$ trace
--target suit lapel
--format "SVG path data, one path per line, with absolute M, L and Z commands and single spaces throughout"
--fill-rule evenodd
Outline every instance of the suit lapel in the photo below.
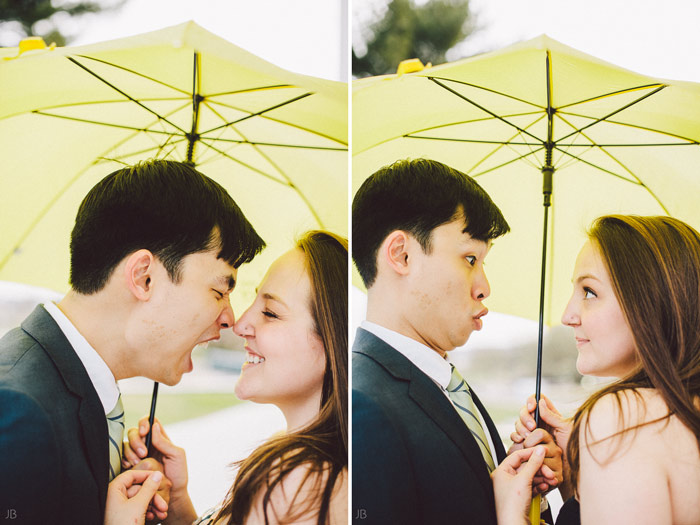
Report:
M 82 363 L 63 333 L 53 319 L 40 304 L 22 324 L 22 329 L 37 341 L 51 358 L 64 381 L 68 390 L 80 398 L 79 417 L 81 424 L 79 433 L 83 442 L 83 447 L 99 493 L 101 509 L 104 513 L 109 465 L 108 432 L 105 413 L 96 391 Z
M 360 328 L 357 333 L 353 351 L 364 354 L 376 361 L 397 379 L 409 382 L 408 391 L 410 397 L 442 430 L 455 444 L 460 450 L 482 485 L 487 495 L 492 494 L 492 486 L 489 475 L 488 470 L 479 447 L 459 415 L 440 388 L 425 374 L 418 369 L 413 363 L 398 351 L 376 336 Z

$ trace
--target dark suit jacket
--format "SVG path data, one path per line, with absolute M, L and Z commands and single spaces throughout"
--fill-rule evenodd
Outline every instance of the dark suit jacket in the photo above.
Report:
M 0 340 L 0 516 L 16 516 L 12 523 L 33 524 L 102 524 L 107 491 L 109 457 L 107 424 L 103 407 L 82 363 L 58 326 L 42 306 L 38 306 L 19 328 L 12 330 Z
M 397 525 L 425 524 L 496 525 L 493 491 L 488 471 L 478 445 L 455 409 L 437 385 L 399 352 L 369 332 L 359 328 L 353 348 L 352 376 L 353 388 L 352 453 L 353 521 L 358 524 Z M 494 425 L 475 393 L 474 401 L 481 413 L 496 448 L 498 463 L 504 459 L 505 451 Z

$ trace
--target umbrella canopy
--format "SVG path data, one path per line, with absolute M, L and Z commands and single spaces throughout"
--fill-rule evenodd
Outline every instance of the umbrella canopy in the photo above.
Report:
M 198 170 L 216 180 L 226 188 L 267 243 L 268 249 L 240 272 L 240 286 L 234 301 L 240 306 L 250 302 L 262 274 L 273 258 L 290 248 L 295 237 L 310 228 L 325 228 L 347 235 L 347 84 L 295 74 L 270 64 L 190 22 L 143 35 L 86 46 L 36 50 L 19 54 L 18 49 L 4 49 L 0 55 L 0 279 L 34 284 L 62 291 L 68 290 L 69 237 L 79 203 L 90 188 L 103 177 L 126 164 L 153 157 L 192 162 Z
M 406 74 L 363 79 L 353 82 L 353 193 L 374 170 L 397 159 L 425 157 L 443 162 L 474 177 L 502 210 L 513 231 L 497 241 L 486 262 L 493 293 L 486 303 L 493 310 L 533 319 L 538 318 L 543 230 L 543 172 L 552 174 L 553 192 L 547 239 L 547 271 L 544 321 L 556 325 L 571 292 L 571 279 L 575 258 L 585 239 L 585 228 L 598 216 L 608 213 L 670 214 L 700 229 L 700 84 L 655 79 L 616 67 L 543 36 L 494 52 Z

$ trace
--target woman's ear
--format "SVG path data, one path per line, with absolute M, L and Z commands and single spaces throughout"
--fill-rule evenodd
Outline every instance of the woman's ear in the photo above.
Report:
M 148 301 L 152 293 L 152 278 L 155 261 L 155 257 L 149 250 L 141 249 L 129 255 L 125 264 L 124 275 L 127 287 L 137 300 Z

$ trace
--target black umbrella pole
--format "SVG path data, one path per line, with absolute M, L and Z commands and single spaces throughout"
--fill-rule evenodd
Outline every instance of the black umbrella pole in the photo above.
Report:
M 149 430 L 147 434 L 145 439 L 145 443 L 149 457 L 151 454 L 151 446 L 153 425 L 155 420 L 155 413 L 156 405 L 158 390 L 159 383 L 154 381 L 154 386 L 152 396 L 149 418 Z
M 542 362 L 543 346 L 544 311 L 546 274 L 547 247 L 548 229 L 548 213 L 551 206 L 552 182 L 553 168 L 549 165 L 545 165 L 542 170 L 543 178 L 544 209 L 542 257 L 539 313 L 538 334 L 538 340 L 535 397 L 536 399 L 535 418 L 536 424 L 538 427 L 540 423 L 539 412 L 539 403 L 541 395 Z

